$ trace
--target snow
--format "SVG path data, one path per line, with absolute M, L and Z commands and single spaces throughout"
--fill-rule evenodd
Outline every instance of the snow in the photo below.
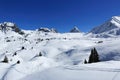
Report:
M 112 68 L 108 68 L 109 67 L 107 66 L 112 66 L 106 63 L 104 64 L 99 63 L 98 62 L 98 66 L 94 66 L 97 65 L 97 64 L 91 64 L 90 63 L 91 67 L 88 65 L 73 66 L 71 67 L 72 66 L 67 67 L 69 66 L 65 67 L 67 66 L 61 67 L 59 67 L 48 69 L 44 71 L 35 73 L 25 77 L 26 78 L 20 79 L 23 80 L 33 80 L 31 79 L 38 80 L 49 80 L 47 79 L 52 80 L 119 80 L 119 72 L 120 70 L 115 68 L 116 69 Z M 104 65 L 105 66 L 108 67 L 105 69 Z M 116 62 L 115 64 L 117 65 Z M 113 63 L 112 65 L 114 65 Z
M 2 61 L 6 55 L 8 57 L 9 63 L 6 63 L 0 62 L 0 80 L 120 80 L 119 74 L 120 70 L 120 48 L 119 50 L 120 44 L 120 36 L 115 37 L 103 38 L 94 38 L 89 35 L 95 36 L 93 34 L 77 33 L 61 33 L 43 32 L 36 30 L 37 31 L 27 30 L 22 30 L 26 33 L 23 35 L 21 35 L 13 31 L 9 30 L 5 33 L 1 31 L 0 32 L 0 45 L 1 43 L 0 50 L 0 61 Z M 83 64 L 85 59 L 88 61 L 91 49 L 93 48 L 95 47 L 99 54 L 101 62 L 89 64 Z M 110 32 L 115 31 L 120 29 L 118 28 L 110 30 Z M 41 51 L 42 56 L 38 55 Z M 20 61 L 20 63 L 16 62 Z M 21 48 L 25 47 L 24 48 L 24 49 Z

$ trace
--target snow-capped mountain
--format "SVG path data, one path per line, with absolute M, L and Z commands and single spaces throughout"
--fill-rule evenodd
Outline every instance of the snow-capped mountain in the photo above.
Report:
M 93 28 L 90 32 L 91 33 L 98 37 L 108 37 L 120 35 L 120 29 L 119 31 L 120 27 L 120 16 L 114 16 L 109 20 L 107 21 L 103 24 L 97 27 Z
M 69 31 L 72 33 L 79 33 L 81 31 L 78 29 L 79 28 L 75 26 L 72 30 Z
M 9 31 L 13 31 L 22 35 L 25 33 L 19 28 L 18 27 L 15 23 L 9 22 L 3 22 L 5 23 L 0 23 L 0 30 L 5 33 Z

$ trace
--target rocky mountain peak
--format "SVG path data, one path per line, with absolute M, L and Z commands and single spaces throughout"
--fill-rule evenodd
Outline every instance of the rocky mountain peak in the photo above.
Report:
M 75 27 L 71 30 L 69 31 L 72 33 L 79 33 L 80 31 L 77 26 L 73 26 Z
M 4 23 L 0 23 L 0 30 L 5 33 L 8 31 L 13 31 L 22 35 L 23 34 L 25 33 L 22 31 L 21 30 L 15 23 L 9 22 L 2 22 Z

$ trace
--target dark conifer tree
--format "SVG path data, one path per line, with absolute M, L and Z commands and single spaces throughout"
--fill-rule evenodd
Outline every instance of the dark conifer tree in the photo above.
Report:
M 16 51 L 14 54 L 15 55 L 17 55 Z
M 92 48 L 91 53 L 92 54 L 90 54 L 88 63 L 90 63 L 94 62 L 93 59 L 94 61 L 93 57 L 94 59 L 94 53 Z
M 26 49 L 24 48 L 26 47 L 22 46 L 21 50 Z
M 20 64 L 20 61 L 18 59 L 17 64 Z
M 84 60 L 84 64 L 87 64 L 88 63 L 86 59 Z
M 94 62 L 99 62 L 99 56 L 97 51 L 95 47 L 94 50 L 94 54 L 95 58 L 94 56 Z
M 99 61 L 99 56 L 97 51 L 95 47 L 94 49 L 91 50 L 91 54 L 90 54 L 88 63 L 100 62 Z
M 1 62 L 8 63 L 8 59 L 7 56 L 5 56 L 3 61 Z
M 13 56 L 17 55 L 17 53 L 16 51 L 13 55 Z
M 41 51 L 38 56 L 42 56 L 42 55 Z

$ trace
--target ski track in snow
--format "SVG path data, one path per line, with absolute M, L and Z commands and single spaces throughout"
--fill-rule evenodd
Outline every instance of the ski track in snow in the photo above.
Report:
M 107 68 L 102 68 L 90 67 L 76 67 L 78 68 L 74 67 L 73 68 L 71 67 L 64 67 L 64 69 L 75 70 L 89 70 L 96 71 L 100 71 L 113 72 L 120 72 L 120 69 Z
M 8 68 L 7 69 L 3 76 L 0 80 L 7 80 L 7 78 L 6 77 L 10 70 L 14 68 L 13 67 L 17 64 L 14 64 L 12 65 Z

